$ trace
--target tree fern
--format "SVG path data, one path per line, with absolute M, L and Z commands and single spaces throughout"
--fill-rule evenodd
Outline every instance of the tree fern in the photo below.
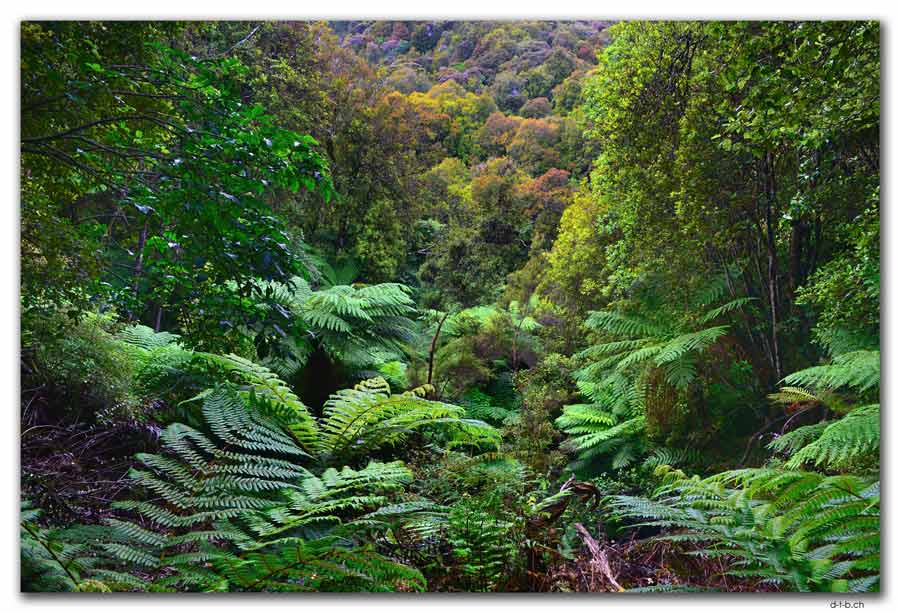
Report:
M 387 381 L 381 377 L 364 380 L 351 389 L 342 390 L 332 395 L 323 408 L 323 419 L 317 420 L 289 386 L 275 373 L 267 367 L 233 354 L 225 355 L 185 352 L 183 368 L 187 368 L 189 363 L 215 377 L 223 375 L 236 386 L 235 393 L 242 401 L 227 404 L 227 413 L 232 420 L 247 420 L 241 413 L 241 406 L 251 408 L 275 419 L 301 449 L 322 464 L 347 460 L 364 455 L 381 447 L 400 444 L 412 431 L 432 426 L 445 430 L 447 445 L 496 446 L 499 442 L 499 432 L 481 420 L 468 418 L 462 407 L 426 399 L 430 388 L 425 386 L 400 394 L 393 394 Z M 194 400 L 208 399 L 208 390 L 195 396 Z M 224 402 L 218 395 L 215 401 Z
M 225 356 L 204 353 L 197 356 L 210 364 L 221 368 L 238 381 L 247 385 L 242 390 L 243 395 L 252 395 L 254 401 L 264 403 L 268 411 L 278 415 L 282 423 L 307 452 L 316 453 L 320 443 L 320 434 L 318 426 L 308 409 L 285 382 L 266 367 L 231 353 Z
M 285 335 L 275 351 L 266 356 L 266 364 L 283 377 L 290 377 L 303 366 L 315 348 L 321 348 L 334 358 L 353 368 L 369 367 L 405 355 L 407 345 L 415 340 L 412 316 L 415 312 L 415 306 L 408 287 L 395 283 L 385 283 L 373 285 L 335 285 L 315 290 L 303 278 L 295 277 L 290 284 L 267 283 L 260 291 L 260 297 L 267 300 L 260 305 L 265 308 L 278 310 L 281 315 L 291 321 L 293 332 Z
M 424 399 L 425 390 L 421 388 L 400 394 L 391 394 L 389 384 L 382 377 L 362 382 L 352 389 L 343 390 L 332 395 L 324 407 L 324 419 L 321 425 L 322 435 L 321 450 L 331 458 L 351 458 L 385 445 L 396 445 L 402 442 L 410 432 L 431 425 L 445 426 L 456 434 L 455 442 L 487 443 L 495 445 L 499 442 L 499 433 L 483 422 L 465 418 L 465 410 L 458 406 Z
M 473 389 L 466 392 L 460 402 L 464 406 L 467 416 L 474 419 L 484 421 L 499 426 L 511 423 L 520 414 L 516 410 L 500 406 L 496 406 L 492 397 L 477 389 Z
M 727 326 L 716 326 L 693 331 L 664 330 L 658 326 L 642 320 L 611 312 L 592 312 L 585 324 L 596 333 L 609 337 L 635 337 L 602 342 L 581 352 L 580 357 L 599 364 L 602 371 L 613 369 L 623 373 L 649 367 L 666 368 L 668 383 L 683 390 L 693 380 L 693 376 L 683 376 L 689 370 L 684 366 L 691 363 L 693 357 L 705 350 L 727 332 Z
M 281 426 L 277 417 L 254 405 L 247 406 L 245 396 L 227 386 L 216 389 L 204 399 L 203 412 L 210 435 L 177 423 L 167 428 L 162 435 L 165 453 L 139 455 L 143 465 L 130 473 L 136 488 L 149 493 L 146 498 L 118 503 L 114 506 L 125 514 L 120 518 L 108 520 L 104 533 L 90 535 L 82 528 L 70 533 L 93 545 L 96 561 L 90 576 L 115 589 L 214 591 L 227 590 L 309 590 L 354 589 L 363 590 L 422 589 L 425 583 L 418 572 L 386 558 L 357 539 L 355 520 L 385 504 L 390 494 L 401 490 L 412 476 L 401 463 L 372 463 L 359 470 L 330 468 L 317 475 L 302 466 L 310 457 Z M 140 525 L 128 518 L 143 517 Z M 365 522 L 359 528 L 372 529 Z
M 789 456 L 786 465 L 793 470 L 808 465 L 834 470 L 849 469 L 876 470 L 878 466 L 878 452 L 880 448 L 880 405 L 875 403 L 853 406 L 857 398 L 873 398 L 880 386 L 880 351 L 855 351 L 834 358 L 832 363 L 802 370 L 787 376 L 784 381 L 791 384 L 770 397 L 777 402 L 794 406 L 799 402 L 813 406 L 822 405 L 841 416 L 837 419 L 824 421 L 812 426 L 803 426 L 776 438 L 769 445 L 770 449 Z
M 165 453 L 137 455 L 142 465 L 129 473 L 135 491 L 144 495 L 114 504 L 121 515 L 100 526 L 85 526 L 67 531 L 70 544 L 79 542 L 91 552 L 88 579 L 115 590 L 419 590 L 425 587 L 419 572 L 385 557 L 371 546 L 373 531 L 396 528 L 423 533 L 441 522 L 439 509 L 405 508 L 392 499 L 411 480 L 411 473 L 399 462 L 359 464 L 371 451 L 400 444 L 412 431 L 430 426 L 442 430 L 441 440 L 446 446 L 498 444 L 500 433 L 483 422 L 466 418 L 463 408 L 426 399 L 431 390 L 428 386 L 394 395 L 384 378 L 371 379 L 332 395 L 320 420 L 315 419 L 289 387 L 270 369 L 240 357 L 187 352 L 189 365 L 225 382 L 192 398 L 201 401 L 202 429 L 174 423 L 160 435 Z M 355 467 L 337 467 L 352 461 Z
M 648 402 L 663 398 L 684 396 L 697 377 L 699 360 L 704 353 L 728 332 L 728 326 L 720 325 L 692 329 L 686 324 L 666 327 L 641 318 L 610 311 L 596 311 L 589 314 L 585 324 L 598 341 L 575 356 L 586 364 L 573 374 L 579 390 L 592 403 L 566 406 L 555 424 L 570 437 L 565 446 L 578 454 L 578 466 L 582 467 L 599 456 L 609 456 L 614 467 L 626 466 L 644 452 L 647 446 L 642 439 L 644 425 L 653 415 L 648 409 Z M 694 322 L 704 325 L 724 316 L 747 304 L 751 299 L 739 298 L 701 314 Z
M 839 420 L 822 422 L 816 425 L 797 429 L 773 440 L 768 448 L 789 455 L 786 466 L 793 469 L 799 468 L 806 464 L 833 469 L 850 468 L 862 461 L 868 460 L 871 465 L 877 466 L 877 456 L 880 446 L 880 407 L 876 404 L 855 408 Z
M 184 348 L 179 341 L 179 336 L 166 332 L 156 332 L 149 327 L 138 324 L 125 327 L 116 337 L 128 350 L 135 368 L 135 381 L 140 391 L 147 393 L 158 393 L 175 379 L 184 373 L 184 367 L 192 358 L 192 353 Z
M 878 587 L 880 532 L 879 508 L 880 498 L 878 482 L 870 479 L 777 469 L 748 469 L 722 473 L 706 479 L 688 478 L 682 472 L 660 467 L 667 482 L 652 498 L 617 496 L 611 499 L 612 506 L 620 515 L 645 520 L 640 524 L 661 527 L 667 531 L 657 539 L 695 544 L 701 554 L 731 559 L 729 574 L 754 577 L 800 591 L 869 591 Z
M 880 382 L 880 350 L 859 350 L 836 356 L 830 364 L 808 368 L 791 374 L 784 378 L 784 382 L 788 385 L 817 390 L 824 390 L 835 391 L 843 388 L 853 390 L 860 394 L 877 392 Z
M 872 474 L 878 466 L 880 412 L 878 403 L 858 405 L 859 399 L 872 398 L 880 383 L 879 355 L 877 351 L 858 351 L 835 358 L 832 363 L 803 370 L 784 378 L 789 385 L 770 397 L 777 402 L 789 405 L 797 412 L 824 406 L 839 417 L 794 428 L 771 441 L 770 448 L 788 457 L 783 467 L 728 471 L 701 480 L 665 466 L 657 468 L 665 483 L 652 498 L 618 496 L 613 499 L 613 507 L 624 516 L 648 520 L 642 523 L 665 529 L 660 539 L 694 544 L 703 555 L 727 558 L 730 574 L 776 583 L 785 589 L 839 591 L 877 591 L 880 579 L 880 484 Z M 830 470 L 861 470 L 863 474 L 830 474 L 800 470 L 807 466 Z

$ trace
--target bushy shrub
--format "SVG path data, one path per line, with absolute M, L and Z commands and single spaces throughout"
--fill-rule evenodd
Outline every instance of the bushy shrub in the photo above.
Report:
M 129 348 L 117 340 L 114 334 L 121 328 L 112 313 L 102 314 L 75 311 L 69 312 L 57 311 L 51 314 L 29 318 L 22 337 L 23 389 L 41 388 L 44 392 L 42 405 L 49 413 L 47 417 L 91 420 L 98 416 L 126 415 L 136 408 L 139 402 L 134 389 L 135 362 Z

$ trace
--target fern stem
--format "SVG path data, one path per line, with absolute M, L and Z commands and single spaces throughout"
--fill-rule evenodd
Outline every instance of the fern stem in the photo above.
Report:
M 20 522 L 21 527 L 25 529 L 52 557 L 68 576 L 72 582 L 73 586 L 77 586 L 78 580 L 70 571 L 67 567 L 47 543 L 45 543 L 35 531 L 25 522 Z

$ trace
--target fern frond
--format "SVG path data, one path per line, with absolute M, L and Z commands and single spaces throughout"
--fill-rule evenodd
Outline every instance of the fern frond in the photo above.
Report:
M 815 393 L 808 389 L 801 387 L 782 387 L 779 391 L 768 396 L 773 402 L 784 404 L 792 404 L 800 402 L 806 402 L 819 403 L 823 401 Z
M 224 356 L 201 352 L 198 357 L 220 367 L 250 387 L 245 391 L 247 395 L 252 395 L 286 426 L 296 439 L 308 452 L 315 452 L 319 439 L 318 426 L 308 409 L 290 388 L 277 375 L 267 368 L 234 354 Z
M 852 389 L 862 394 L 878 388 L 880 384 L 880 350 L 861 350 L 843 354 L 834 358 L 831 364 L 812 367 L 790 374 L 783 380 L 786 385 L 820 390 L 834 391 L 843 388 Z
M 180 336 L 166 332 L 155 332 L 153 329 L 143 325 L 137 324 L 125 327 L 118 335 L 119 340 L 131 345 L 147 351 L 160 348 L 176 343 Z
M 633 336 L 652 337 L 666 334 L 663 330 L 645 321 L 610 311 L 591 311 L 584 324 L 595 331 L 608 333 L 617 336 Z
M 302 590 L 349 589 L 368 590 L 425 589 L 421 573 L 367 548 L 356 535 L 380 528 L 370 515 L 389 502 L 389 495 L 401 492 L 413 476 L 401 462 L 371 462 L 360 470 L 329 468 L 316 475 L 302 465 L 311 458 L 272 413 L 260 409 L 259 401 L 272 402 L 272 398 L 240 393 L 228 385 L 217 388 L 204 397 L 203 414 L 210 434 L 179 424 L 170 425 L 162 435 L 164 454 L 139 454 L 144 467 L 131 471 L 135 487 L 150 493 L 150 499 L 115 503 L 115 508 L 136 513 L 146 524 L 118 518 L 109 520 L 92 549 L 96 558 L 90 575 L 115 589 L 227 591 L 234 590 Z M 355 392 L 378 395 L 386 392 L 385 383 L 369 382 Z M 404 510 L 384 511 L 401 520 Z M 271 390 L 273 383 L 264 375 L 263 388 Z M 76 538 L 86 539 L 84 528 Z
M 727 555 L 737 561 L 729 573 L 738 576 L 749 576 L 790 584 L 799 591 L 817 590 L 848 590 L 853 580 L 855 589 L 871 589 L 878 580 L 861 578 L 877 576 L 878 564 L 871 562 L 880 548 L 878 483 L 864 478 L 845 475 L 831 477 L 817 473 L 771 469 L 745 469 L 721 473 L 704 480 L 685 477 L 683 473 L 660 467 L 674 475 L 657 493 L 654 499 L 623 496 L 615 496 L 610 503 L 620 516 L 641 519 L 641 524 L 663 527 L 671 531 L 658 538 L 699 544 L 703 555 Z
M 461 407 L 422 398 L 415 394 L 392 395 L 388 383 L 381 377 L 359 383 L 354 389 L 340 391 L 332 395 L 323 408 L 325 419 L 321 426 L 323 451 L 336 458 L 351 457 L 387 445 L 395 445 L 403 441 L 410 432 L 427 426 L 446 425 L 463 433 L 488 433 L 494 431 L 487 424 L 464 419 L 464 411 Z
M 739 309 L 757 299 L 750 297 L 745 297 L 736 299 L 708 311 L 699 318 L 698 323 L 703 324 L 713 321 L 724 315 Z
M 661 366 L 679 359 L 689 353 L 702 351 L 711 345 L 719 338 L 727 332 L 728 328 L 723 325 L 680 335 L 669 341 L 661 348 L 655 358 L 656 365 Z
M 880 446 L 880 406 L 875 404 L 856 408 L 839 420 L 830 423 L 821 430 L 821 434 L 816 439 L 795 451 L 787 463 L 788 468 L 796 469 L 807 463 L 832 469 L 845 468 L 864 458 L 876 456 Z

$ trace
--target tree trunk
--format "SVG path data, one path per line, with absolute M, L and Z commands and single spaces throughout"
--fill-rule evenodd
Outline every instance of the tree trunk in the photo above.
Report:
M 450 314 L 448 310 L 444 315 L 440 321 L 433 337 L 431 341 L 429 355 L 429 360 L 427 384 L 432 386 L 434 361 L 437 343 L 439 338 L 442 327 Z
M 777 210 L 774 159 L 772 152 L 767 152 L 764 166 L 765 188 L 765 212 L 768 290 L 771 319 L 771 330 L 775 373 L 777 380 L 781 380 L 783 376 L 782 372 L 781 355 L 778 334 L 778 271 L 777 250 L 775 234 L 775 218 L 777 214 Z
M 139 285 L 143 270 L 143 252 L 146 241 L 148 229 L 148 222 L 146 221 L 139 235 L 137 247 L 137 252 L 134 269 L 133 292 L 136 300 L 139 295 Z M 134 319 L 134 315 L 132 312 L 130 319 Z

